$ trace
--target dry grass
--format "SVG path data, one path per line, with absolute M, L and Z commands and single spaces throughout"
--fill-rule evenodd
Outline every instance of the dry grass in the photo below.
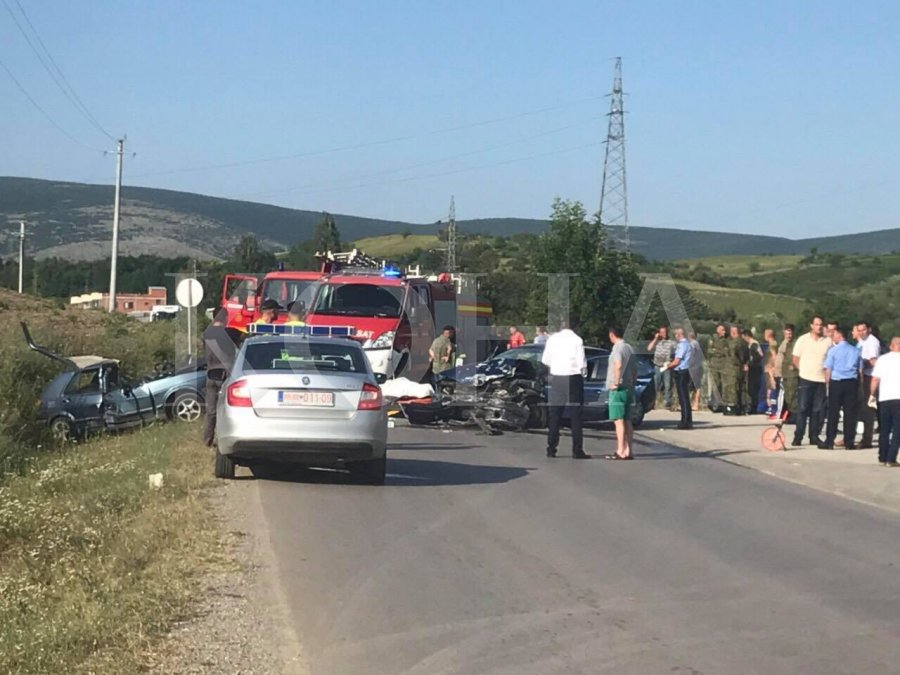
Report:
M 211 565 L 228 564 L 226 546 L 203 491 L 212 485 L 210 452 L 197 441 L 197 426 L 156 425 L 134 434 L 110 437 L 37 458 L 24 476 L 9 476 L 0 491 L 0 673 L 55 673 L 72 672 L 121 673 L 142 671 L 154 641 L 177 620 L 188 616 L 198 591 L 199 574 Z M 148 474 L 162 472 L 166 483 L 160 491 L 148 488 Z
M 418 248 L 427 250 L 444 246 L 435 234 L 410 234 L 405 237 L 401 234 L 392 234 L 383 236 L 371 237 L 358 240 L 353 244 L 361 250 L 374 257 L 380 257 L 395 258 L 410 253 Z

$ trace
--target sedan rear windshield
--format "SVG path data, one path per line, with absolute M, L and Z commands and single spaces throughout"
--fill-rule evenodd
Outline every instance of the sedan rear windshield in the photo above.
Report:
M 244 356 L 243 369 L 253 371 L 309 370 L 314 371 L 367 373 L 366 358 L 360 349 L 354 345 L 346 345 L 338 343 L 311 343 L 295 341 L 268 341 L 247 345 Z

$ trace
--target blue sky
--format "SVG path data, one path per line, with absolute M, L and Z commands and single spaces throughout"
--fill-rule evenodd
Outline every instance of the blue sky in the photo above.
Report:
M 308 209 L 423 222 L 444 218 L 452 193 L 459 218 L 506 216 L 546 218 L 555 195 L 583 201 L 592 212 L 598 205 L 613 56 L 622 56 L 627 102 L 626 133 L 631 224 L 807 237 L 898 227 L 898 136 L 900 3 L 892 2 L 496 2 L 193 2 L 117 0 L 19 2 L 85 106 L 113 136 L 128 135 L 125 183 L 182 190 Z M 113 146 L 61 93 L 30 49 L 7 11 L 7 4 L 27 29 L 15 0 L 0 0 L 0 60 L 58 125 L 80 142 L 75 143 L 51 126 L 0 68 L 0 174 L 111 183 L 114 161 L 99 151 Z

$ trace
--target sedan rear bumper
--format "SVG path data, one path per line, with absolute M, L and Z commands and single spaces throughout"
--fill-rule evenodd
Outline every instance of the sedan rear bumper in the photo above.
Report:
M 341 466 L 346 462 L 384 458 L 387 440 L 387 422 L 385 411 L 357 411 L 350 420 L 303 420 L 279 418 L 260 418 L 250 409 L 220 406 L 217 421 L 218 452 L 236 459 L 268 459 L 305 464 L 311 466 Z

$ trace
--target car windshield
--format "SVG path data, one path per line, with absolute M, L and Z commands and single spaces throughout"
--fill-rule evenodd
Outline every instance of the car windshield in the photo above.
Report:
M 525 360 L 536 364 L 540 363 L 543 350 L 531 348 L 515 348 L 500 353 L 494 356 L 491 360 Z
M 386 317 L 399 317 L 403 303 L 404 288 L 397 286 L 382 286 L 374 284 L 353 283 L 327 284 L 322 286 L 316 300 L 313 312 L 317 314 Z
M 292 303 L 298 300 L 309 307 L 316 290 L 316 282 L 312 280 L 270 279 L 265 282 L 261 291 L 261 298 L 276 300 L 285 310 Z
M 246 346 L 242 367 L 244 371 L 258 372 L 288 370 L 303 370 L 366 373 L 367 369 L 364 355 L 358 347 L 337 342 L 324 343 L 300 341 L 267 341 L 258 343 L 251 343 Z

